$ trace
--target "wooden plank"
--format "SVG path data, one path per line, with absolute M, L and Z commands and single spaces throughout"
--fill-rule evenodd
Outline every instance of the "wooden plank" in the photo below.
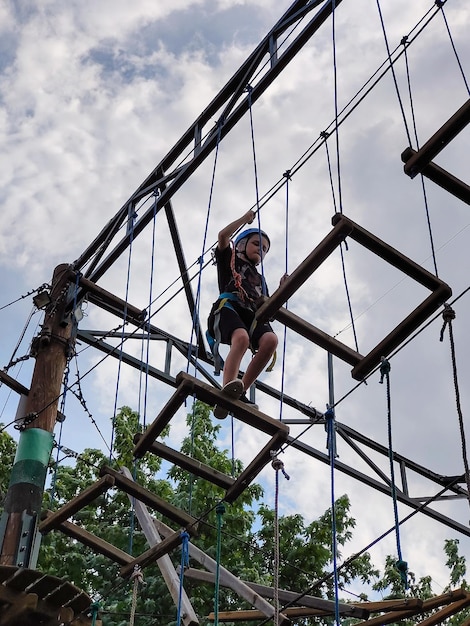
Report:
M 58 527 L 66 520 L 94 500 L 103 493 L 114 486 L 114 479 L 110 476 L 105 476 L 86 489 L 59 509 L 57 512 L 51 513 L 39 524 L 39 530 L 42 534 L 46 534 L 51 530 Z
M 252 407 L 245 402 L 238 400 L 232 400 L 216 388 L 203 382 L 184 372 L 179 372 L 176 377 L 177 383 L 185 383 L 188 390 L 187 395 L 191 394 L 196 396 L 201 401 L 212 406 L 219 404 L 234 414 L 237 418 L 260 431 L 272 436 L 280 432 L 284 432 L 287 438 L 289 433 L 289 429 L 287 425 L 271 417 Z
M 108 466 L 103 466 L 99 472 L 103 477 L 108 476 L 112 478 L 116 486 L 130 495 L 173 520 L 178 524 L 186 528 L 187 532 L 193 535 L 197 535 L 198 521 L 193 517 L 182 510 L 154 494 L 134 481 L 129 479 L 121 473 Z
M 433 162 L 431 162 L 423 168 L 421 174 L 462 201 L 470 205 L 470 186 Z M 416 150 L 409 147 L 403 151 L 401 157 L 402 161 L 406 163 L 412 156 L 416 154 Z
M 462 588 L 448 593 L 434 597 L 427 600 L 423 601 L 421 607 L 409 610 L 396 610 L 392 611 L 386 615 L 381 615 L 359 623 L 355 626 L 380 626 L 393 623 L 396 621 L 402 620 L 415 615 L 439 608 L 441 605 L 448 604 L 457 601 L 467 601 L 467 593 Z
M 146 310 L 142 310 L 121 299 L 112 293 L 104 289 L 88 279 L 80 275 L 79 283 L 83 290 L 92 296 L 90 299 L 99 306 L 103 303 L 108 305 L 108 309 L 117 311 L 121 316 L 131 317 L 132 318 L 139 323 L 145 319 L 146 315 Z
M 351 226 L 348 222 L 343 220 L 338 222 L 326 236 L 302 262 L 294 269 L 283 283 L 273 293 L 256 312 L 256 319 L 261 322 L 266 321 L 274 316 L 281 306 L 286 303 L 289 299 L 314 272 L 334 251 L 346 237 L 350 234 Z
M 181 544 L 181 531 L 177 531 L 160 543 L 155 545 L 127 564 L 122 566 L 120 572 L 122 577 L 129 577 L 133 572 L 135 567 L 143 568 L 157 560 L 157 559 L 173 550 Z
M 450 604 L 446 607 L 438 611 L 433 615 L 419 623 L 419 626 L 435 626 L 442 623 L 443 621 L 467 607 L 470 603 L 470 596 L 464 599 Z
M 169 423 L 172 418 L 183 403 L 187 397 L 189 392 L 185 380 L 181 384 L 177 381 L 178 387 L 174 393 L 150 426 L 146 429 L 138 443 L 135 447 L 133 453 L 136 458 L 142 457 L 148 450 L 151 445 Z
M 274 615 L 274 607 L 268 602 L 225 568 L 201 550 L 191 542 L 189 542 L 189 553 L 192 558 L 196 560 L 207 569 L 215 574 L 218 567 L 220 580 L 224 580 L 224 585 L 229 587 L 250 604 L 260 610 L 264 617 L 272 618 Z M 154 519 L 153 522 L 160 533 L 165 537 L 173 533 L 172 529 L 159 520 Z M 280 622 L 286 626 L 289 621 L 285 616 L 281 614 Z
M 157 563 L 176 608 L 181 604 L 182 623 L 186 626 L 199 626 L 199 621 L 184 588 L 180 589 L 180 580 L 178 575 L 168 554 L 165 554 L 157 559 Z M 150 546 L 159 544 L 162 540 L 145 505 L 137 500 L 133 500 L 134 510 L 140 525 Z M 121 470 L 127 478 L 132 479 L 132 475 L 128 468 L 122 466 Z
M 18 566 L 8 565 L 0 565 L 0 584 L 12 577 L 17 571 L 18 570 Z
M 197 460 L 187 456 L 159 442 L 154 442 L 147 450 L 159 457 L 169 461 L 181 468 L 222 488 L 227 489 L 233 485 L 235 479 Z M 134 443 L 138 443 L 143 435 L 138 432 L 134 437 Z
M 431 294 L 411 313 L 376 346 L 352 369 L 352 377 L 357 380 L 361 380 L 375 368 L 380 362 L 381 357 L 387 356 L 405 340 L 443 304 L 451 295 L 451 288 L 444 284 L 443 286 L 437 289 Z
M 289 328 L 298 334 L 339 358 L 350 365 L 356 366 L 364 356 L 301 318 L 282 306 L 274 315 L 275 319 Z
M 124 565 L 134 560 L 133 557 L 105 541 L 73 523 L 64 520 L 57 529 L 66 535 L 86 545 L 102 555 L 106 556 L 120 565 Z M 50 512 L 46 512 L 46 514 L 53 514 Z
M 279 600 L 284 603 L 292 603 L 320 611 L 324 614 L 334 614 L 335 610 L 335 602 L 314 596 L 304 595 L 291 591 L 280 589 L 278 593 Z M 369 612 L 361 607 L 363 605 L 339 603 L 339 610 L 340 614 L 365 619 L 369 616 Z M 215 584 L 215 576 L 213 573 L 193 568 L 187 568 L 184 572 L 185 576 L 197 581 L 208 582 L 206 583 Z M 249 587 L 262 596 L 270 599 L 274 599 L 274 589 L 261 584 L 244 581 L 243 582 Z M 224 578 L 219 582 L 224 586 L 226 586 Z
M 90 607 L 91 603 L 91 598 L 83 591 L 80 593 L 71 600 L 65 603 L 64 602 L 64 606 L 69 607 L 74 611 L 74 614 L 78 614 L 84 612 Z
M 286 436 L 284 432 L 278 432 L 265 446 L 262 450 L 256 457 L 245 469 L 239 476 L 231 487 L 227 491 L 224 500 L 230 503 L 234 502 L 239 495 L 247 488 L 259 473 L 272 459 L 272 452 L 277 451 L 286 440 Z
M 29 389 L 24 386 L 20 383 L 14 379 L 5 372 L 0 370 L 0 381 L 14 391 L 21 395 L 27 396 L 29 393 Z
M 5 609 L 3 609 L 0 615 L 0 626 L 9 626 L 14 623 L 19 624 L 27 619 L 27 615 L 37 608 L 38 600 L 37 596 L 34 594 L 22 594 L 18 596 L 17 601 Z
M 415 155 L 408 160 L 404 167 L 404 171 L 412 178 L 419 174 L 426 165 L 463 129 L 470 121 L 470 98 L 462 106 L 417 152 Z
M 60 606 L 64 606 L 80 594 L 81 590 L 71 583 L 67 581 L 62 581 L 62 584 L 54 589 L 46 596 L 44 598 L 45 601 L 54 605 Z
M 25 591 L 26 588 L 31 586 L 35 581 L 44 577 L 44 574 L 36 570 L 18 567 L 15 573 L 11 577 L 4 581 L 4 585 L 11 589 L 18 591 Z

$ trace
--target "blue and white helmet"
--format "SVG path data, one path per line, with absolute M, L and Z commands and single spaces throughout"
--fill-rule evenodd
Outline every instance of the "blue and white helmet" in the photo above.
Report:
M 262 230 L 255 228 L 250 228 L 245 230 L 238 234 L 234 241 L 234 247 L 240 252 L 245 252 L 247 242 L 250 236 L 255 235 L 260 235 L 266 239 L 268 243 L 268 251 L 271 245 L 269 236 Z M 243 247 L 238 245 L 245 240 L 246 240 Z

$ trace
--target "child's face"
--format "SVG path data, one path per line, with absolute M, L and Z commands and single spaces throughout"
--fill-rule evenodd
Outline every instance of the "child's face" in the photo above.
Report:
M 249 260 L 256 265 L 258 265 L 264 257 L 269 248 L 269 244 L 266 238 L 263 236 L 260 237 L 258 234 L 253 234 L 249 239 L 246 245 L 245 254 L 248 259 Z

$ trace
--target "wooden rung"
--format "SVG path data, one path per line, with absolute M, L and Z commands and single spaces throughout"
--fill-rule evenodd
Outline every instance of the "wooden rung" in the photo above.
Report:
M 39 531 L 44 535 L 54 528 L 57 528 L 61 523 L 86 506 L 100 495 L 114 486 L 114 479 L 110 476 L 105 476 L 89 487 L 62 507 L 56 512 L 52 513 L 44 520 L 39 525 Z
M 62 584 L 53 590 L 46 596 L 44 598 L 45 601 L 53 604 L 59 606 L 63 606 L 65 605 L 79 595 L 80 591 L 76 586 L 66 581 L 62 581 Z
M 187 456 L 159 442 L 155 442 L 149 447 L 148 451 L 159 457 L 171 462 L 181 468 L 226 490 L 232 486 L 235 481 L 235 479 L 197 460 Z M 138 432 L 134 437 L 134 443 L 138 443 L 143 435 Z
M 64 602 L 65 606 L 69 607 L 73 610 L 75 614 L 81 613 L 85 611 L 90 607 L 91 603 L 90 597 L 84 592 L 82 592 L 76 596 L 71 600 L 65 603 Z
M 272 436 L 280 432 L 284 432 L 288 436 L 289 430 L 288 426 L 278 420 L 276 420 L 245 403 L 239 400 L 232 400 L 219 390 L 214 387 L 207 384 L 184 372 L 179 372 L 176 377 L 176 381 L 179 385 L 184 383 L 188 390 L 188 394 L 194 395 L 201 401 L 213 406 L 219 404 L 233 413 L 235 417 L 260 431 Z
M 172 418 L 188 396 L 188 391 L 185 382 L 178 386 L 175 392 L 149 427 L 145 431 L 133 451 L 134 457 L 139 458 L 143 456 L 149 449 L 151 445 L 169 423 Z
M 332 253 L 350 233 L 351 227 L 348 221 L 344 220 L 334 227 L 306 258 L 282 283 L 256 312 L 256 319 L 260 322 L 272 318 L 281 306 L 286 303 L 289 299 Z
M 464 104 L 417 152 L 414 156 L 409 159 L 404 166 L 404 170 L 406 174 L 413 178 L 422 171 L 423 167 L 427 165 L 458 134 L 470 121 L 470 98 Z
M 436 290 L 380 342 L 352 369 L 352 377 L 357 380 L 361 380 L 377 366 L 379 365 L 382 357 L 387 356 L 404 341 L 442 305 L 451 295 L 451 288 L 444 284 Z
M 327 613 L 334 613 L 336 608 L 334 601 L 312 596 L 300 594 L 295 592 L 279 589 L 277 592 L 280 602 L 299 605 Z M 184 577 L 193 580 L 214 584 L 216 577 L 214 573 L 199 569 L 193 568 L 186 568 L 184 571 Z M 349 616 L 365 619 L 369 616 L 369 611 L 362 609 L 360 605 L 340 603 L 338 608 L 340 615 Z M 271 587 L 251 582 L 243 581 L 250 588 L 261 596 L 270 599 L 274 599 L 275 595 L 275 590 Z M 221 586 L 230 586 L 225 582 L 223 574 L 219 577 Z
M 193 535 L 197 535 L 198 524 L 197 520 L 182 510 L 172 505 L 135 482 L 127 478 L 119 472 L 107 466 L 103 466 L 99 472 L 103 477 L 107 476 L 112 477 L 117 487 L 138 500 L 165 515 L 180 525 L 186 528 L 188 532 Z
M 146 310 L 139 309 L 99 286 L 85 277 L 81 276 L 79 280 L 80 287 L 82 287 L 84 291 L 91 295 L 90 299 L 99 305 L 103 303 L 107 305 L 107 309 L 117 309 L 118 312 L 132 318 L 138 322 L 142 322 L 146 316 Z
M 265 620 L 265 615 L 259 610 L 234 610 L 230 611 L 218 611 L 218 618 L 220 622 L 254 621 Z M 322 616 L 327 614 L 324 612 L 320 612 L 314 609 L 304 609 L 296 607 L 292 608 L 286 609 L 283 612 L 279 614 L 280 624 L 284 624 L 286 626 L 291 623 L 288 615 L 295 615 L 295 611 L 308 611 L 307 616 L 318 615 Z M 208 621 L 215 621 L 215 615 L 212 611 L 207 618 Z M 300 614 L 305 616 L 305 612 Z
M 298 334 L 314 343 L 350 365 L 355 366 L 364 358 L 361 354 L 307 322 L 282 306 L 274 315 L 275 319 Z
M 262 305 L 255 314 L 259 323 L 273 317 L 275 318 L 353 366 L 352 377 L 360 381 L 379 364 L 382 357 L 388 356 L 396 348 L 451 296 L 452 292 L 449 286 L 434 275 L 383 241 L 342 214 L 337 212 L 332 219 L 333 229 L 291 275 Z M 307 323 L 287 312 L 280 310 L 283 304 L 335 249 L 345 238 L 349 237 L 432 292 L 430 296 L 409 315 L 373 349 L 367 355 L 363 356 Z
M 266 445 L 256 457 L 245 469 L 236 480 L 233 486 L 228 489 L 224 498 L 228 503 L 234 502 L 239 495 L 247 488 L 259 473 L 272 459 L 272 451 L 276 452 L 287 439 L 285 432 L 278 432 Z
M 470 205 L 470 186 L 433 162 L 428 163 L 430 164 L 424 166 L 421 173 L 427 178 L 465 203 Z M 407 163 L 410 158 L 417 153 L 416 151 L 411 148 L 406 148 L 401 155 L 402 161 Z
M 29 587 L 28 591 L 33 591 L 37 594 L 36 590 L 31 589 L 31 585 L 40 579 L 44 578 L 44 574 L 36 570 L 24 568 L 17 568 L 13 576 L 4 582 L 4 585 L 11 589 L 18 591 L 24 591 Z
M 159 543 L 153 546 L 141 555 L 122 567 L 120 571 L 122 577 L 127 578 L 133 573 L 135 567 L 143 568 L 152 563 L 176 548 L 181 544 L 181 531 L 177 531 Z
M 100 538 L 71 522 L 65 521 L 56 528 L 66 535 L 88 546 L 94 551 L 99 553 L 109 558 L 120 565 L 124 565 L 134 560 L 133 557 Z M 49 511 L 46 515 L 52 515 L 53 513 Z

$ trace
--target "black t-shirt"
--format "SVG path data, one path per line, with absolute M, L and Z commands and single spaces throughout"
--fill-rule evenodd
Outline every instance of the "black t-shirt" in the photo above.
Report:
M 261 295 L 269 295 L 266 284 L 262 276 L 257 270 L 255 265 L 235 251 L 235 270 L 241 275 L 241 285 L 247 296 L 250 302 L 256 302 Z M 232 254 L 232 247 L 230 245 L 221 252 L 217 246 L 215 253 L 215 257 L 217 265 L 218 279 L 218 284 L 220 293 L 227 292 L 237 293 L 237 289 L 230 265 Z M 249 306 L 249 301 L 245 303 Z M 244 301 L 241 296 L 240 300 Z

